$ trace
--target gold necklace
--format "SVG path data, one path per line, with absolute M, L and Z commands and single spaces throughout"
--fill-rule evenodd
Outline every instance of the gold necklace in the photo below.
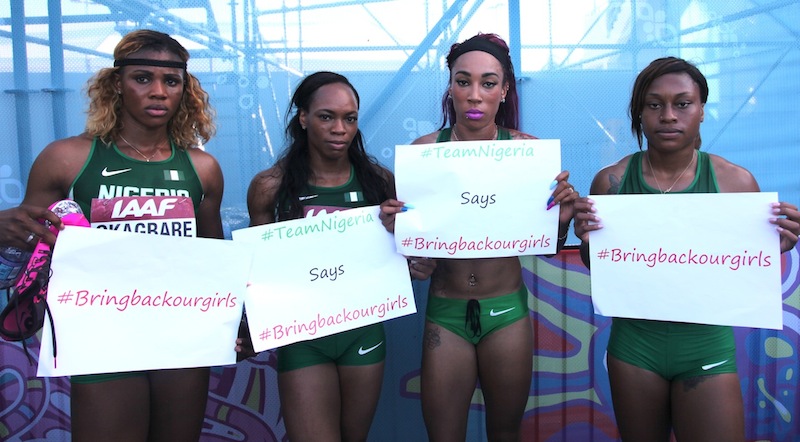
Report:
M 461 141 L 461 140 L 457 135 L 455 129 L 456 124 L 451 128 L 451 132 L 452 140 L 450 141 Z M 493 137 L 490 139 L 497 139 L 498 131 L 498 127 L 499 126 L 495 125 L 495 129 Z
M 137 148 L 120 134 L 117 135 L 127 144 L 139 154 L 146 162 L 150 162 L 152 158 L 154 158 L 157 154 L 159 150 L 158 146 L 152 155 L 148 157 L 146 156 Z
M 669 193 L 686 172 L 688 169 L 694 162 L 696 155 L 696 150 L 693 150 L 693 155 L 686 167 L 668 189 L 663 190 L 657 178 L 649 157 L 649 151 L 647 152 L 646 157 L 652 175 L 655 181 L 659 191 L 663 194 Z

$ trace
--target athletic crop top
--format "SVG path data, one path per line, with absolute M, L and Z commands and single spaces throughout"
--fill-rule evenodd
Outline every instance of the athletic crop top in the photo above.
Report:
M 642 156 L 644 152 L 639 151 L 633 154 L 627 165 L 618 194 L 660 194 L 661 191 L 648 185 L 645 181 L 642 170 Z M 669 193 L 719 193 L 719 189 L 717 183 L 716 178 L 710 158 L 707 153 L 698 151 L 697 167 L 695 177 L 692 183 L 686 189 Z
M 441 130 L 438 136 L 437 135 L 436 143 L 446 142 L 451 141 L 451 136 L 452 128 L 446 128 Z M 511 140 L 512 138 L 510 132 L 504 128 L 498 127 L 497 140 Z
M 361 207 L 370 205 L 365 199 L 361 184 L 357 177 L 353 166 L 351 164 L 350 173 L 350 177 L 347 182 L 339 186 L 331 187 L 324 187 L 309 185 L 301 192 L 299 197 L 305 217 L 315 216 L 321 213 L 331 213 L 335 211 Z M 279 200 L 284 204 L 289 205 L 285 197 Z M 276 207 L 276 221 L 279 221 L 278 216 L 280 212 Z
M 147 162 L 133 159 L 121 153 L 116 145 L 108 146 L 95 137 L 92 144 L 88 159 L 74 180 L 70 189 L 71 198 L 77 202 L 88 218 L 91 212 L 91 202 L 93 198 L 104 199 L 125 196 L 181 196 L 190 197 L 196 210 L 203 198 L 202 185 L 187 151 L 176 147 L 171 143 L 172 154 L 167 160 Z

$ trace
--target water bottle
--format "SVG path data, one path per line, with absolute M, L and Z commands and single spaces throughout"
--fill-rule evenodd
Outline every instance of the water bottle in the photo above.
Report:
M 12 286 L 16 283 L 27 264 L 31 256 L 31 252 L 26 251 L 10 246 L 5 247 L 0 247 L 0 289 L 4 289 Z

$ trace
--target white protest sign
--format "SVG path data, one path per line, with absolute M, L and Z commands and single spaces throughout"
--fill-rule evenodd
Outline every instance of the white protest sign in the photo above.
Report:
M 559 205 L 547 210 L 548 200 L 553 191 L 550 186 L 560 171 L 560 140 L 489 140 L 396 146 L 395 174 L 398 199 L 412 206 L 410 210 L 397 215 L 395 225 L 395 241 L 398 252 L 408 256 L 448 258 L 477 258 L 548 254 L 555 253 L 557 245 Z
M 416 308 L 406 259 L 395 251 L 392 235 L 380 224 L 378 206 L 369 206 L 232 231 L 233 240 L 253 247 L 253 263 L 245 299 L 249 327 L 255 351 L 261 351 L 297 342 L 321 337 L 414 313 Z
M 58 376 L 158 369 L 198 367 L 233 364 L 237 361 L 234 348 L 243 306 L 243 299 L 251 257 L 234 242 L 213 239 L 172 237 L 67 226 L 59 235 L 52 259 L 52 272 L 47 299 L 56 329 L 57 359 L 53 354 L 53 338 L 47 318 L 43 327 L 38 376 Z
M 781 259 L 778 233 L 768 219 L 773 218 L 771 203 L 778 201 L 776 193 L 719 193 L 709 194 L 626 195 L 591 195 L 603 228 L 590 234 L 591 292 L 596 313 L 606 316 L 777 329 L 782 329 Z

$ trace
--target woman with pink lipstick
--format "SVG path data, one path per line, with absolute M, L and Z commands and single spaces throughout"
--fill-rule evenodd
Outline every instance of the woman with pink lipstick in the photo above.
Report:
M 732 327 L 725 326 L 620 318 L 613 318 L 607 353 L 607 362 L 615 414 L 622 441 L 669 441 L 673 431 L 677 440 L 722 441 L 745 441 L 742 393 L 737 371 L 735 342 Z M 680 193 L 759 192 L 759 186 L 749 171 L 716 155 L 701 152 L 700 128 L 709 91 L 706 79 L 696 66 L 680 58 L 667 57 L 655 60 L 636 77 L 629 106 L 632 131 L 638 140 L 640 150 L 601 170 L 592 181 L 591 194 L 657 194 Z M 782 253 L 795 247 L 800 233 L 800 214 L 794 205 L 782 202 L 773 207 Z M 589 232 L 602 228 L 590 198 L 580 198 L 575 203 L 575 233 L 581 240 L 581 254 L 585 264 L 589 265 Z M 643 137 L 647 139 L 647 150 L 641 151 Z
M 157 194 L 189 195 L 193 203 L 197 237 L 223 238 L 220 207 L 223 190 L 223 177 L 216 159 L 196 146 L 199 141 L 208 142 L 215 130 L 207 95 L 196 78 L 187 71 L 188 51 L 169 35 L 149 30 L 138 30 L 125 35 L 114 50 L 114 66 L 100 70 L 88 83 L 87 92 L 90 101 L 85 134 L 51 142 L 42 152 L 32 166 L 23 205 L 46 207 L 58 200 L 73 197 L 90 220 L 92 199 L 109 198 L 108 189 L 126 187 L 126 196 L 135 197 Z M 200 438 L 208 395 L 209 367 L 99 374 L 71 377 L 72 441 L 196 441 Z M 178 181 L 167 176 L 180 176 Z
M 430 441 L 462 441 L 466 439 L 467 422 L 476 384 L 480 383 L 485 405 L 487 438 L 492 441 L 519 441 L 523 415 L 530 391 L 533 337 L 528 305 L 528 292 L 522 281 L 520 260 L 516 257 L 482 259 L 440 259 L 432 276 L 426 314 L 421 373 L 422 409 Z M 506 43 L 495 34 L 479 34 L 461 43 L 453 45 L 447 57 L 450 74 L 449 86 L 442 100 L 444 120 L 439 131 L 420 137 L 415 144 L 455 141 L 529 139 L 536 138 L 518 130 L 518 99 L 513 68 Z M 578 195 L 567 181 L 569 173 L 565 171 L 555 177 L 556 184 L 550 201 L 540 203 L 551 208 L 560 203 L 559 248 L 563 246 L 572 217 L 572 203 Z M 381 218 L 388 230 L 393 231 L 395 214 L 403 210 L 403 202 L 388 200 L 382 204 Z
M 257 174 L 251 182 L 247 196 L 250 221 L 252 226 L 377 204 L 395 195 L 394 176 L 367 154 L 358 125 L 359 95 L 345 76 L 330 72 L 317 72 L 306 77 L 298 86 L 292 98 L 290 111 L 296 111 L 289 121 L 286 131 L 291 144 L 273 167 Z M 278 385 L 282 411 L 289 441 L 366 441 L 374 415 L 382 386 L 386 345 L 383 323 L 371 325 L 325 337 L 278 348 Z M 252 344 L 245 339 L 238 339 L 236 350 L 246 356 L 252 353 Z M 412 276 L 425 279 L 431 272 L 411 267 Z

